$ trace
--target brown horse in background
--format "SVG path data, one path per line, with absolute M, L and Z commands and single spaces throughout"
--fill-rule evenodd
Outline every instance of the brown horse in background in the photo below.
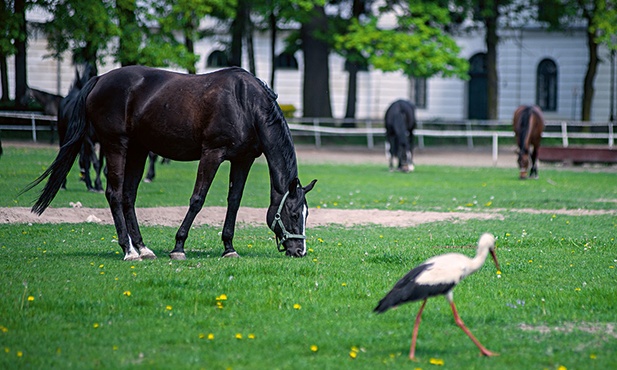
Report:
M 537 106 L 520 105 L 515 111 L 513 118 L 513 129 L 515 133 L 518 151 L 519 179 L 527 179 L 527 171 L 531 157 L 531 168 L 529 172 L 529 178 L 538 178 L 537 165 L 537 159 L 541 141 L 542 133 L 544 129 L 544 119 L 541 109 Z M 533 150 L 530 149 L 533 145 Z

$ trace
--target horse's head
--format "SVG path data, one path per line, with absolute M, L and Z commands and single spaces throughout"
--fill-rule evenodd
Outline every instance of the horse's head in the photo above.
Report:
M 20 101 L 21 104 L 24 105 L 28 104 L 31 100 L 34 100 L 34 97 L 33 92 L 31 88 L 27 87 L 25 92 Z
M 529 152 L 528 150 L 523 148 L 524 149 L 519 149 L 518 154 L 519 176 L 520 179 L 523 179 L 527 178 L 527 172 L 529 164 Z
M 271 229 L 275 234 L 279 251 L 285 251 L 287 256 L 300 257 L 306 256 L 306 238 L 305 234 L 306 222 L 308 215 L 308 207 L 305 196 L 313 187 L 317 180 L 313 180 L 310 184 L 304 187 L 300 185 L 299 179 L 295 178 L 289 185 L 288 191 L 284 194 L 279 204 L 271 204 L 267 214 L 267 222 Z

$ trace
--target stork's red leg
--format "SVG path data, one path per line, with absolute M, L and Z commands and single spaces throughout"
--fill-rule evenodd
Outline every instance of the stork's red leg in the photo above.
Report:
M 499 354 L 492 352 L 488 350 L 474 337 L 470 331 L 464 324 L 457 311 L 453 301 L 450 301 L 450 305 L 453 313 L 456 324 L 463 330 L 480 350 L 484 356 L 498 356 Z
M 424 308 L 427 301 L 427 299 L 425 299 L 422 304 L 415 320 L 414 327 L 412 333 L 412 338 L 409 356 L 410 359 L 413 360 L 415 359 L 415 351 L 417 336 L 421 319 L 421 316 Z

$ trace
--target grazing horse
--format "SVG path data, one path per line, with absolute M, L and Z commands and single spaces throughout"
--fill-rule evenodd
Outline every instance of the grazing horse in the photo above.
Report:
M 26 104 L 30 100 L 34 100 L 41 104 L 45 115 L 58 116 L 59 107 L 60 103 L 63 98 L 62 96 L 31 88 L 27 87 L 25 94 L 21 100 L 22 104 Z M 51 137 L 49 142 L 53 143 L 54 138 L 54 134 L 56 123 L 50 120 Z
M 80 177 L 89 191 L 102 192 L 101 172 L 103 167 L 104 159 L 102 151 L 97 155 L 95 146 L 98 141 L 94 128 L 90 127 L 80 150 L 79 157 Z M 91 78 L 95 76 L 94 68 L 91 65 L 87 64 L 81 77 L 76 69 L 76 76 L 72 86 L 66 97 L 61 100 L 58 112 L 58 131 L 60 147 L 64 146 L 70 116 L 77 103 L 80 91 Z M 93 166 L 95 173 L 95 180 L 93 185 L 90 175 L 90 166 Z M 61 188 L 66 188 L 66 181 L 64 181 Z
M 398 158 L 398 170 L 405 172 L 409 172 L 414 170 L 413 159 L 413 131 L 416 125 L 415 108 L 413 104 L 407 100 L 396 100 L 387 110 L 385 116 L 385 123 L 387 140 L 386 149 L 388 151 L 389 167 L 392 172 L 394 156 Z
M 238 257 L 232 243 L 237 213 L 249 171 L 256 158 L 264 154 L 269 167 L 270 181 L 270 204 L 266 214 L 267 224 L 274 233 L 278 250 L 290 256 L 303 257 L 306 253 L 305 227 L 308 214 L 308 208 L 305 196 L 313 187 L 316 179 L 303 188 L 298 178 L 297 161 L 291 133 L 276 99 L 276 94 L 252 74 L 240 68 L 229 68 L 202 75 L 188 75 L 139 66 L 126 66 L 93 78 L 82 88 L 68 126 L 66 142 L 49 168 L 22 192 L 29 190 L 48 177 L 50 177 L 31 211 L 40 215 L 49 206 L 76 157 L 90 126 L 94 127 L 107 160 L 107 185 L 106 194 L 116 229 L 118 241 L 124 252 L 124 260 L 154 259 L 156 255 L 144 244 L 135 213 L 135 200 L 149 151 L 173 160 L 182 161 L 199 160 L 196 180 L 188 211 L 176 235 L 175 247 L 170 254 L 171 259 L 186 259 L 184 245 L 194 219 L 203 206 L 206 196 L 218 169 L 224 160 L 230 161 L 228 205 L 222 233 L 225 257 Z
M 531 168 L 529 172 L 529 178 L 538 178 L 537 165 L 537 159 L 541 141 L 542 133 L 544 129 L 544 119 L 541 109 L 537 106 L 531 106 L 521 105 L 515 110 L 513 118 L 513 129 L 515 133 L 518 151 L 519 179 L 526 179 L 531 156 Z M 533 145 L 533 150 L 529 153 Z

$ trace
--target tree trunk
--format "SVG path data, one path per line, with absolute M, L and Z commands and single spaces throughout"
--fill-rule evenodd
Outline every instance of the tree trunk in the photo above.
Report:
M 274 89 L 276 69 L 276 48 L 277 26 L 277 19 L 276 15 L 273 10 L 270 14 L 269 19 L 271 35 L 270 41 L 271 47 L 271 56 L 270 54 L 271 62 L 271 67 L 270 88 Z
M 358 65 L 353 62 L 347 63 L 348 69 L 348 79 L 347 100 L 347 104 L 346 109 L 345 118 L 355 118 L 356 109 L 357 93 L 357 85 Z M 354 128 L 355 124 L 351 123 L 349 124 L 345 124 L 345 126 Z
M 194 44 L 193 35 L 195 34 L 195 30 L 196 26 L 192 20 L 189 20 L 184 31 L 184 44 L 189 54 L 194 54 Z M 194 63 L 186 68 L 189 74 L 196 74 L 196 67 Z
M 246 20 L 245 31 L 245 37 L 247 48 L 248 59 L 249 67 L 249 71 L 254 75 L 256 75 L 256 66 L 254 48 L 253 34 L 253 30 L 252 23 L 250 17 L 250 10 L 247 6 L 246 12 L 247 16 L 245 19 Z
M 330 99 L 329 76 L 329 49 L 328 44 L 324 41 L 319 39 L 319 34 L 325 35 L 328 31 L 327 20 L 323 6 L 316 6 L 314 9 L 314 14 L 308 22 L 301 25 L 300 34 L 304 56 L 303 106 L 303 113 L 304 117 L 332 117 L 332 113 Z
M 136 8 L 135 0 L 116 0 L 116 5 L 121 33 L 119 44 L 118 60 L 122 66 L 134 65 L 138 64 L 138 59 L 139 47 L 141 39 L 141 33 L 138 26 L 135 12 Z
M 493 120 L 498 119 L 498 103 L 499 93 L 498 88 L 499 86 L 497 68 L 497 49 L 498 41 L 497 29 L 498 11 L 497 2 L 493 2 L 493 8 L 490 16 L 486 17 L 485 20 L 486 32 L 485 39 L 487 50 L 487 89 L 488 119 Z
M 26 92 L 27 86 L 27 26 L 25 14 L 26 0 L 15 0 L 14 7 L 15 15 L 19 16 L 19 34 L 23 36 L 15 39 L 16 54 L 15 55 L 15 100 L 17 108 L 24 108 L 25 106 L 21 101 Z
M 6 55 L 2 54 L 0 56 L 0 80 L 2 92 L 0 99 L 1 102 L 8 102 L 10 99 L 9 95 L 8 74 L 8 70 L 7 59 Z
M 597 70 L 598 60 L 598 44 L 595 42 L 596 34 L 588 28 L 587 35 L 587 40 L 589 59 L 587 70 L 584 81 L 584 85 L 582 107 L 581 121 L 589 121 L 591 118 L 592 104 L 595 91 L 594 86 L 594 82 Z
M 230 66 L 237 66 L 241 67 L 242 63 L 242 45 L 245 32 L 245 27 L 247 23 L 245 17 L 246 17 L 246 13 L 245 9 L 247 9 L 246 0 L 238 0 L 236 10 L 236 16 L 233 21 L 231 27 L 232 41 L 231 39 Z

